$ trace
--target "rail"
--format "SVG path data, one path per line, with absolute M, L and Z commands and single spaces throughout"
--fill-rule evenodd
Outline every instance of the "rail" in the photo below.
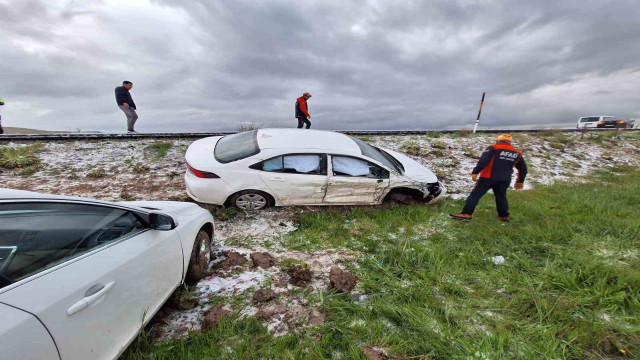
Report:
M 44 134 L 6 134 L 0 135 L 0 142 L 15 141 L 43 140 L 50 141 L 81 140 L 93 140 L 118 139 L 129 140 L 133 139 L 178 138 L 196 139 L 214 136 L 222 136 L 235 133 L 237 132 L 186 132 L 184 133 L 135 133 L 131 134 L 123 133 L 66 133 Z M 462 132 L 469 133 L 469 130 L 337 130 L 337 132 L 357 136 L 384 136 L 425 135 L 431 133 L 458 133 Z M 600 129 L 516 129 L 485 129 L 477 130 L 478 133 L 529 133 L 552 132 L 565 132 L 565 133 L 590 131 L 640 131 L 640 129 Z

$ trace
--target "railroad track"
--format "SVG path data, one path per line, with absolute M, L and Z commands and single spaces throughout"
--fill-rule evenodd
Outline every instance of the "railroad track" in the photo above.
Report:
M 52 141 L 79 140 L 125 139 L 128 140 L 134 139 L 167 138 L 192 138 L 194 139 L 215 136 L 222 136 L 235 133 L 236 132 L 186 132 L 184 133 L 136 133 L 132 134 L 120 133 L 67 133 L 45 134 L 8 134 L 0 135 L 0 142 L 15 141 L 43 140 Z M 458 133 L 462 131 L 468 132 L 468 130 L 340 130 L 339 132 L 344 134 L 357 136 L 376 135 L 395 135 L 399 136 L 408 135 L 425 135 L 429 133 Z M 565 133 L 588 131 L 640 131 L 640 129 L 591 129 L 587 130 L 579 129 L 534 129 L 524 130 L 520 129 L 516 130 L 502 129 L 485 129 L 476 131 L 479 133 L 514 133 L 559 132 L 567 132 Z

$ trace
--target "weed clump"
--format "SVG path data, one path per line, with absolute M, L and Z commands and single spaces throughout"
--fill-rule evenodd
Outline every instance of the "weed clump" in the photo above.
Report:
M 106 176 L 106 170 L 102 168 L 96 168 L 92 170 L 91 170 L 87 173 L 86 177 L 91 178 L 102 178 Z
M 159 141 L 161 142 L 155 142 L 147 147 L 152 151 L 154 159 L 159 159 L 165 157 L 169 149 L 173 146 L 173 142 L 163 142 Z
M 41 163 L 41 159 L 35 154 L 41 151 L 42 146 L 39 142 L 32 145 L 20 147 L 4 147 L 0 148 L 0 167 L 11 169 L 23 168 L 28 167 L 37 166 Z
M 403 143 L 400 148 L 401 151 L 409 155 L 418 156 L 423 156 L 423 151 L 419 143 L 416 141 L 411 140 Z

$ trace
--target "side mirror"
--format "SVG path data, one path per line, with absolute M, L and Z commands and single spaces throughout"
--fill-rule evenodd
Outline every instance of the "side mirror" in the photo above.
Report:
M 173 218 L 167 215 L 156 213 L 150 213 L 149 216 L 149 222 L 152 229 L 164 231 L 175 229 L 177 225 Z

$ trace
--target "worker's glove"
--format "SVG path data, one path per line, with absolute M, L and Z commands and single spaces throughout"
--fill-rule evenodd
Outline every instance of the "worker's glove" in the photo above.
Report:
M 478 179 L 478 175 L 476 174 L 471 174 L 471 177 L 474 182 L 476 182 Z
M 515 183 L 514 188 L 515 190 L 519 190 L 523 189 L 523 183 Z

